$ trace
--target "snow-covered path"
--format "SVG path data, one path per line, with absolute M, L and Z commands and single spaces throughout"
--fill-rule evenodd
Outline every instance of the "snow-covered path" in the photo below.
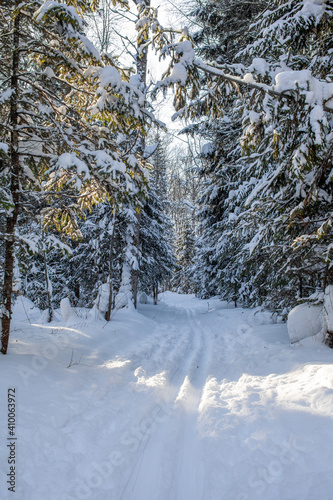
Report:
M 333 378 L 332 351 L 312 338 L 290 347 L 285 324 L 272 324 L 268 314 L 231 308 L 217 300 L 201 301 L 191 296 L 183 296 L 167 292 L 158 306 L 140 305 L 140 313 L 121 310 L 108 326 L 88 315 L 84 318 L 72 317 L 67 323 L 55 322 L 51 325 L 29 324 L 23 314 L 17 316 L 9 355 L 0 361 L 7 378 L 1 384 L 3 410 L 8 387 L 17 388 L 17 497 L 21 500 L 209 500 L 333 500 Z M 7 451 L 4 445 L 0 453 L 1 469 L 6 473 Z M 1 428 L 2 443 L 6 442 L 6 421 Z M 75 364 L 68 367 L 72 354 Z M 0 487 L 11 497 L 5 485 Z

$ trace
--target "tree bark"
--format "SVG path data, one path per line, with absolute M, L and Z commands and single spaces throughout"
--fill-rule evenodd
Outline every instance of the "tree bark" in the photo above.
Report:
M 110 244 L 109 268 L 109 295 L 108 308 L 105 314 L 105 317 L 106 321 L 110 321 L 111 317 L 112 304 L 113 296 L 113 255 L 114 239 L 116 224 L 116 216 L 115 214 L 114 218 Z
M 154 283 L 153 287 L 153 291 L 154 305 L 157 305 L 158 301 L 158 283 Z
M 12 299 L 13 285 L 14 263 L 14 252 L 15 232 L 19 210 L 20 197 L 19 192 L 19 177 L 20 171 L 19 148 L 18 125 L 18 81 L 19 59 L 19 48 L 20 38 L 19 34 L 20 22 L 20 14 L 17 14 L 14 21 L 13 36 L 12 69 L 11 84 L 12 94 L 10 102 L 10 125 L 11 129 L 10 144 L 11 178 L 11 183 L 10 187 L 12 196 L 13 207 L 11 212 L 7 217 L 6 224 L 5 269 L 3 295 L 2 320 L 1 351 L 4 355 L 7 353 L 9 340 L 12 311 Z M 19 3 L 16 1 L 16 8 Z
M 47 299 L 48 317 L 47 322 L 51 322 L 53 318 L 52 297 L 50 289 L 50 284 L 47 265 L 47 258 L 45 246 L 45 234 L 42 227 L 42 231 L 43 253 L 44 269 L 45 279 L 46 295 Z
M 142 92 L 146 95 L 147 83 L 148 51 L 147 46 L 142 52 L 140 56 L 140 46 L 146 43 L 146 40 L 142 39 L 137 41 L 137 54 L 136 61 L 137 73 L 140 78 L 140 87 Z M 131 286 L 132 290 L 134 307 L 137 308 L 137 296 L 138 288 L 139 270 L 139 264 L 137 269 L 132 269 L 131 274 Z M 136 211 L 136 221 L 134 229 L 133 243 L 139 254 L 140 246 L 140 234 L 141 212 Z M 136 148 L 136 152 L 143 157 L 146 142 L 144 134 L 140 132 Z M 145 7 L 149 8 L 151 4 L 151 0 L 144 0 Z M 134 4 L 138 5 L 138 1 L 134 0 Z

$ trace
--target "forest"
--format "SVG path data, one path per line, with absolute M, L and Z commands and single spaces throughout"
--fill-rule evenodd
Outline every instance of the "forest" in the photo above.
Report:
M 51 321 L 62 299 L 68 299 L 73 307 L 97 308 L 109 322 L 115 310 L 129 304 L 135 307 L 143 293 L 156 299 L 160 291 L 170 290 L 206 299 L 215 296 L 241 307 L 262 307 L 284 321 L 292 308 L 301 303 L 323 304 L 326 288 L 333 284 L 333 199 L 333 35 L 333 4 L 322 0 L 194 0 L 170 3 L 178 22 L 174 26 L 164 25 L 165 18 L 152 0 L 0 0 L 0 235 L 1 353 L 7 354 L 13 305 L 17 295 L 25 296 L 44 312 L 45 321 Z M 163 121 L 164 105 L 173 100 L 172 120 L 180 124 L 174 136 Z

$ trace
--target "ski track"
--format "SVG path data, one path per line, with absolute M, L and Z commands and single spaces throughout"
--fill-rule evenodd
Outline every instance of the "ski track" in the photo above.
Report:
M 206 380 L 208 364 L 211 354 L 208 332 L 203 332 L 193 311 L 184 311 L 186 315 L 186 323 L 185 334 L 187 338 L 186 348 L 182 352 L 182 366 L 174 371 L 169 380 L 169 386 L 173 386 L 172 393 L 169 397 L 170 414 L 166 422 L 161 425 L 154 434 L 150 436 L 143 449 L 139 451 L 139 456 L 121 496 L 121 500 L 140 499 L 169 498 L 174 500 L 188 498 L 194 500 L 203 498 L 203 475 L 197 425 L 197 414 L 204 385 Z M 152 478 L 147 484 L 147 476 Z M 154 469 L 153 478 L 150 472 Z

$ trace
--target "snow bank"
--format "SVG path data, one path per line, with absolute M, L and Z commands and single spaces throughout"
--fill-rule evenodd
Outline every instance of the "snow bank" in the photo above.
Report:
M 305 338 L 316 335 L 323 330 L 323 311 L 322 306 L 318 306 L 306 304 L 301 304 L 291 310 L 288 316 L 288 332 L 291 342 L 294 343 Z

